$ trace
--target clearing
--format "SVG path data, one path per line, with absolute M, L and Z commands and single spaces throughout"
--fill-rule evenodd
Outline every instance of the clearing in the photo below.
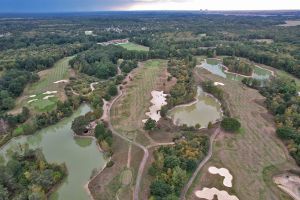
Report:
M 263 104 L 264 99 L 257 90 L 251 89 L 246 87 L 241 83 L 222 78 L 212 74 L 203 69 L 197 69 L 197 78 L 206 79 L 218 82 L 222 82 L 226 86 L 221 86 L 226 96 L 227 105 L 229 105 L 229 110 L 232 116 L 237 117 L 241 122 L 242 128 L 239 134 L 233 134 L 221 132 L 216 139 L 214 143 L 213 155 L 211 159 L 203 168 L 195 181 L 193 190 L 189 191 L 188 199 L 198 199 L 194 194 L 195 190 L 200 190 L 204 187 L 210 188 L 215 187 L 220 190 L 224 190 L 232 195 L 236 195 L 239 199 L 256 200 L 260 200 L 271 199 L 275 200 L 284 199 L 290 199 L 287 194 L 283 193 L 272 181 L 272 176 L 282 170 L 288 169 L 297 167 L 294 161 L 289 155 L 286 149 L 280 140 L 276 137 L 275 130 L 275 126 L 273 122 L 273 118 L 267 111 Z M 208 172 L 208 166 L 224 167 L 230 170 L 233 177 L 233 188 L 225 188 L 222 183 L 223 181 L 221 177 L 216 177 Z
M 120 44 L 117 45 L 127 49 L 128 50 L 143 51 L 149 51 L 149 47 L 148 47 L 134 43 L 131 42 Z

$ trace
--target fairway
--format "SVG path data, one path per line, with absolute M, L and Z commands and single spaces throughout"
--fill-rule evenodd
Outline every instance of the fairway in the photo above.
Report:
M 127 49 L 128 50 L 143 51 L 149 51 L 149 47 L 144 46 L 130 42 L 122 44 L 119 44 L 117 45 Z
M 34 111 L 40 112 L 44 112 L 52 110 L 55 107 L 58 100 L 63 100 L 66 98 L 64 88 L 65 83 L 53 83 L 60 80 L 69 78 L 69 72 L 68 74 L 69 66 L 69 61 L 74 57 L 65 57 L 54 64 L 52 68 L 45 70 L 39 72 L 40 80 L 27 87 L 26 88 L 23 93 L 22 96 L 17 99 L 15 109 L 11 111 L 12 113 L 21 111 L 20 110 L 23 106 L 27 106 L 34 109 Z M 42 94 L 48 91 L 58 91 L 54 94 Z
M 238 118 L 241 122 L 242 126 L 242 130 L 238 133 L 233 135 L 229 134 L 221 133 L 215 141 L 212 159 L 204 167 L 200 173 L 200 178 L 196 179 L 196 190 L 205 187 L 216 187 L 219 189 L 225 189 L 231 194 L 235 194 L 241 200 L 245 199 L 250 200 L 259 200 L 272 199 L 276 200 L 283 199 L 288 199 L 272 182 L 271 176 L 279 170 L 283 170 L 291 167 L 295 167 L 295 165 L 285 148 L 282 142 L 275 136 L 275 127 L 272 116 L 268 113 L 266 108 L 260 105 L 257 101 L 262 102 L 264 98 L 260 95 L 258 91 L 245 87 L 241 83 L 221 78 L 204 70 L 199 70 L 197 74 L 206 79 L 222 82 L 226 85 L 221 87 L 226 94 L 226 99 L 231 115 Z M 227 168 L 232 172 L 233 178 L 233 188 L 229 189 L 223 188 L 221 182 L 212 175 L 208 173 L 207 168 L 210 166 L 223 167 Z M 277 170 L 272 171 L 268 170 L 273 165 Z M 187 199 L 197 199 L 193 194 Z
M 151 92 L 152 90 L 156 89 L 160 81 L 160 76 L 164 70 L 167 65 L 166 61 L 162 60 L 150 60 L 143 63 L 140 63 L 140 67 L 135 70 L 133 74 L 133 81 L 128 84 L 125 89 L 124 94 L 114 105 L 112 108 L 111 117 L 112 123 L 115 128 L 120 132 L 133 139 L 134 139 L 139 131 L 143 129 L 143 125 L 142 120 L 147 118 L 145 114 L 150 106 Z

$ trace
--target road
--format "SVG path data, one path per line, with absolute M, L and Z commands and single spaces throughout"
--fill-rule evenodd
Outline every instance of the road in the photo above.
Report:
M 213 143 L 216 137 L 219 133 L 220 132 L 220 128 L 217 128 L 213 134 L 212 136 L 211 134 L 210 141 L 209 150 L 207 156 L 201 161 L 191 177 L 188 182 L 183 189 L 180 198 L 181 200 L 185 200 L 186 198 L 186 194 L 189 189 L 194 181 L 197 175 L 204 165 L 208 162 L 212 155 L 213 149 Z

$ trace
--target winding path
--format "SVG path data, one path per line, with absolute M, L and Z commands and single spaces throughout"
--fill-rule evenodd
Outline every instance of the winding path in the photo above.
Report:
M 185 200 L 186 198 L 186 194 L 189 189 L 194 181 L 197 175 L 204 165 L 208 162 L 212 155 L 213 149 L 213 143 L 216 137 L 220 132 L 220 128 L 217 128 L 213 134 L 210 138 L 210 143 L 209 150 L 207 155 L 200 163 L 189 180 L 188 182 L 183 189 L 180 198 L 181 200 Z

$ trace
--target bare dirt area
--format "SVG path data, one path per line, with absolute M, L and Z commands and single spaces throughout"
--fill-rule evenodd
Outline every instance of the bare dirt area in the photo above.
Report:
M 195 187 L 189 193 L 188 199 L 198 199 L 193 193 L 197 190 L 201 190 L 204 186 L 210 188 L 215 187 L 221 190 L 225 190 L 231 195 L 235 195 L 241 200 L 269 200 L 290 199 L 287 195 L 280 190 L 272 180 L 272 176 L 281 171 L 292 168 L 296 169 L 297 167 L 293 160 L 289 155 L 283 144 L 275 135 L 275 127 L 272 121 L 272 116 L 268 113 L 266 108 L 262 106 L 260 102 L 264 99 L 257 90 L 251 89 L 246 87 L 237 81 L 233 81 L 216 76 L 203 69 L 197 69 L 197 78 L 221 82 L 226 85 L 221 87 L 227 96 L 226 101 L 231 115 L 239 119 L 242 125 L 241 131 L 237 134 L 233 134 L 221 132 L 214 142 L 213 155 L 210 161 L 202 169 L 195 182 Z M 229 169 L 233 176 L 233 188 L 227 188 L 222 185 L 222 178 L 208 172 L 209 166 L 215 166 L 219 168 L 223 167 Z

